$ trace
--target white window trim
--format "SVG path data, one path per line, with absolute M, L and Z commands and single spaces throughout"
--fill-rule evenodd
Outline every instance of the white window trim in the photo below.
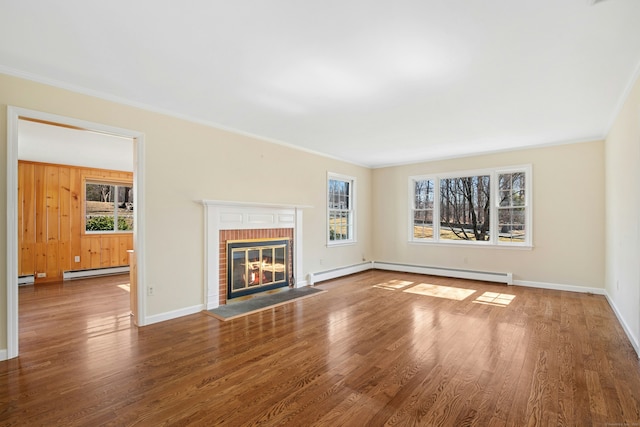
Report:
M 328 247 L 350 245 L 357 243 L 357 227 L 356 223 L 357 211 L 357 201 L 356 192 L 357 183 L 355 177 L 331 172 L 327 172 L 325 197 L 326 207 L 326 241 Z M 350 182 L 350 210 L 351 235 L 349 239 L 341 240 L 330 240 L 330 210 L 328 201 L 329 193 L 329 180 L 338 180 Z
M 413 243 L 434 245 L 487 247 L 502 248 L 533 248 L 532 183 L 532 168 L 530 164 L 500 168 L 483 169 L 410 176 L 408 180 L 408 242 Z M 490 211 L 491 224 L 490 237 L 488 241 L 446 240 L 440 240 L 440 179 L 476 176 L 490 175 L 490 189 L 492 200 Z M 525 199 L 526 225 L 524 242 L 508 242 L 500 241 L 498 237 L 498 211 L 499 191 L 497 183 L 499 175 L 514 172 L 525 172 Z M 433 238 L 415 238 L 413 229 L 415 193 L 415 182 L 421 180 L 434 180 Z

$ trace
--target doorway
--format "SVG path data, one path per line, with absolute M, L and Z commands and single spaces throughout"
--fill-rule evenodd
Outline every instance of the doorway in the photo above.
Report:
M 9 106 L 7 119 L 8 129 L 7 172 L 7 203 L 8 207 L 7 224 L 7 358 L 13 358 L 18 356 L 18 251 L 18 156 L 20 140 L 19 127 L 20 120 L 26 120 L 54 124 L 60 126 L 92 132 L 98 134 L 133 139 L 133 202 L 136 207 L 134 214 L 135 227 L 133 233 L 133 243 L 137 256 L 136 283 L 144 284 L 144 205 L 143 201 L 144 187 L 144 135 L 140 132 L 105 125 L 16 107 Z M 137 287 L 137 308 L 138 320 L 138 326 L 143 326 L 145 322 L 145 293 L 142 287 Z

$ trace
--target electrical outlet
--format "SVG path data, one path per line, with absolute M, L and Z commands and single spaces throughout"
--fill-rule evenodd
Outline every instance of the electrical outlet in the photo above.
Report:
M 323 265 L 324 260 L 322 259 L 320 259 L 319 262 L 320 265 Z
M 75 256 L 74 258 L 74 262 L 79 263 L 80 261 L 80 256 Z
M 37 273 L 37 276 L 35 277 L 40 278 L 46 278 L 46 273 Z
M 147 290 L 148 296 L 153 296 L 154 294 L 154 288 L 151 286 L 149 286 Z

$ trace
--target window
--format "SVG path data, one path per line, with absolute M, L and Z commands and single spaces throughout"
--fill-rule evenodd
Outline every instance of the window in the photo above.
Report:
M 433 238 L 433 223 L 434 201 L 434 179 L 414 180 L 414 200 L 413 221 L 413 237 L 420 239 L 428 239 Z
M 531 217 L 530 196 L 531 166 L 524 166 L 507 169 L 486 170 L 443 175 L 410 177 L 410 225 L 409 240 L 413 242 L 437 242 L 442 243 L 527 246 L 531 246 Z
M 504 173 L 498 175 L 498 229 L 499 237 L 500 241 L 515 242 L 524 242 L 526 238 L 526 196 L 525 183 L 526 177 L 524 172 L 514 172 L 512 173 Z
M 88 233 L 98 233 L 133 232 L 134 209 L 133 202 L 132 185 L 129 183 L 116 183 L 87 181 L 85 184 L 85 231 Z
M 487 241 L 490 237 L 490 175 L 475 175 L 462 177 L 446 178 L 440 180 L 440 231 L 439 236 L 441 240 Z
M 328 217 L 328 244 L 331 245 L 349 243 L 355 242 L 354 211 L 355 213 L 355 178 L 329 173 L 328 176 L 327 197 Z

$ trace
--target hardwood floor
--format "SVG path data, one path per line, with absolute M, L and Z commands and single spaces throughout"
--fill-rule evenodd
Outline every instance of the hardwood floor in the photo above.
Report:
M 640 424 L 640 362 L 603 296 L 526 288 L 409 274 L 373 271 L 319 284 L 326 293 L 224 323 L 202 313 L 137 329 L 132 326 L 128 310 L 127 275 L 20 288 L 20 358 L 0 362 L 0 426 L 25 425 L 129 425 L 152 426 L 162 425 L 423 426 L 591 426 Z

